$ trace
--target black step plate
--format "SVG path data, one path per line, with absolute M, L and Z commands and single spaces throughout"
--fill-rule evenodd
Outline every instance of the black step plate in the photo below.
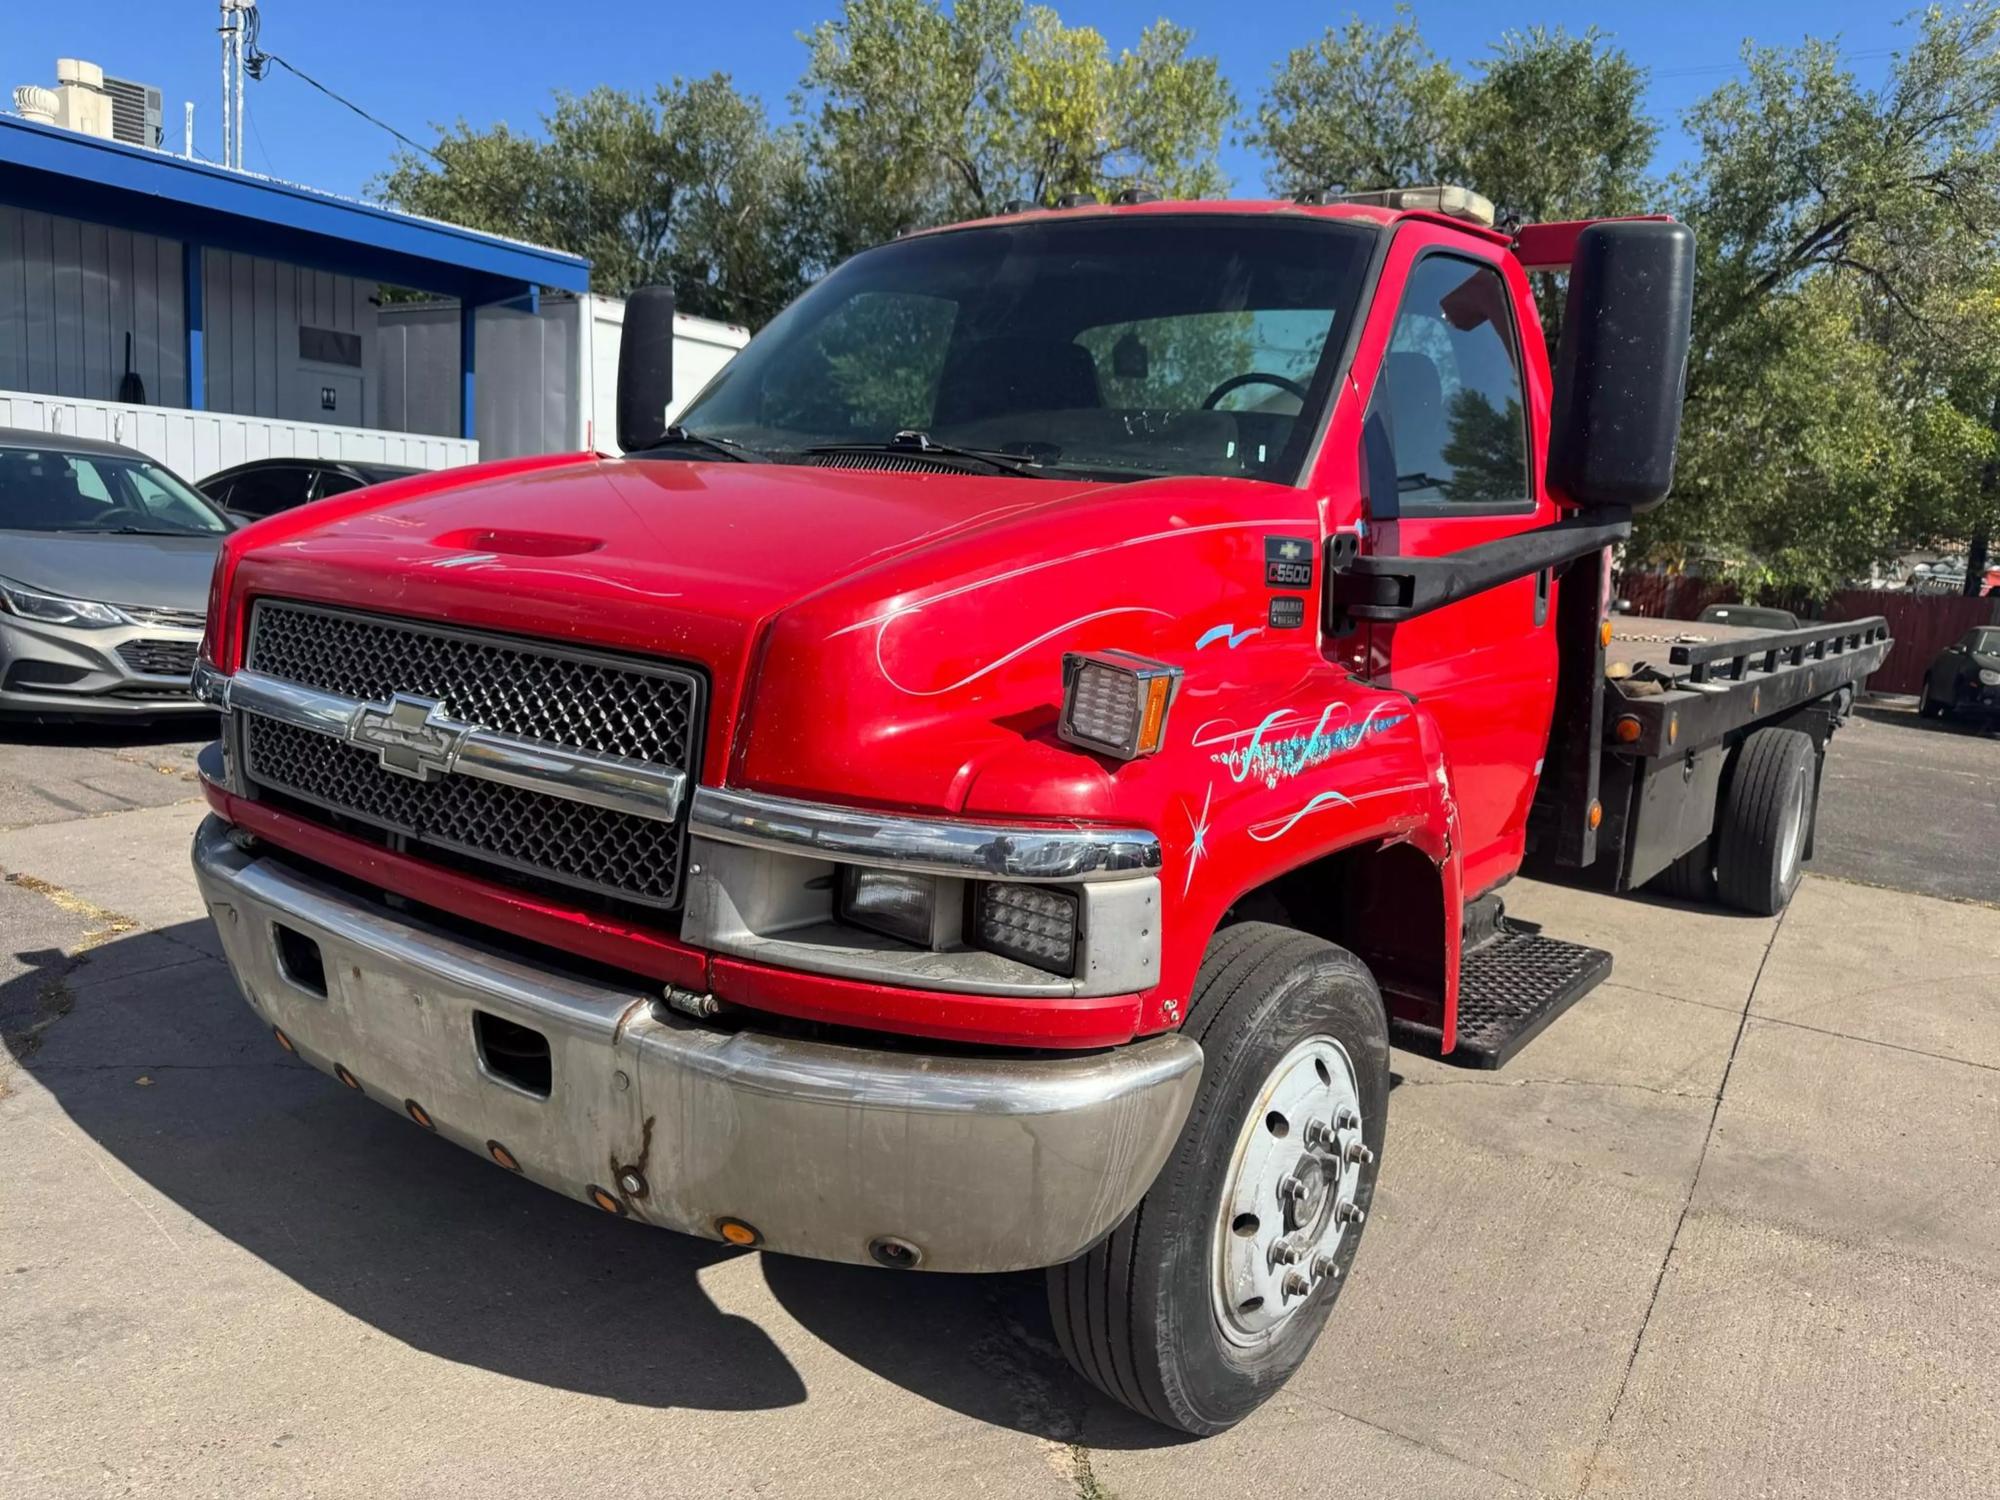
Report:
M 1611 953 L 1513 927 L 1503 920 L 1499 933 L 1462 956 L 1456 1046 L 1439 1060 L 1458 1066 L 1497 1070 L 1564 1011 L 1608 976 L 1612 966 Z M 1437 1058 L 1441 1038 L 1437 1028 L 1391 1018 L 1391 1039 L 1395 1045 Z

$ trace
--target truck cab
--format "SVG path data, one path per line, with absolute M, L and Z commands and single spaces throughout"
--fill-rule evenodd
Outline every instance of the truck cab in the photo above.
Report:
M 279 1044 L 426 1129 L 606 1212 L 742 1245 L 914 1271 L 1048 1270 L 1052 1321 L 1078 1369 L 1117 1399 L 1186 1432 L 1223 1431 L 1274 1391 L 1313 1345 L 1354 1262 L 1384 1151 L 1391 1042 L 1495 1063 L 1608 970 L 1609 956 L 1506 925 L 1495 894 L 1531 853 L 1583 869 L 1597 854 L 1609 555 L 1635 511 L 1667 495 L 1687 345 L 1692 239 L 1664 219 L 1498 231 L 1469 194 L 1436 189 L 1312 203 L 1127 203 L 1028 211 L 905 237 L 848 261 L 777 318 L 669 424 L 671 298 L 643 292 L 627 306 L 619 397 L 622 456 L 556 455 L 407 478 L 264 521 L 230 537 L 217 568 L 198 690 L 224 714 L 193 859 L 234 970 Z M 1561 356 L 1552 368 L 1528 275 L 1570 271 Z

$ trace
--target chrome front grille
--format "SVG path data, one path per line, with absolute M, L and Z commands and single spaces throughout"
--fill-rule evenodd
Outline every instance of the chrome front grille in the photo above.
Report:
M 253 607 L 245 668 L 256 673 L 366 703 L 386 703 L 399 694 L 434 701 L 453 718 L 502 734 L 696 773 L 704 691 L 701 678 L 685 668 L 515 640 L 451 627 L 278 601 L 258 601 Z M 242 714 L 244 769 L 252 786 L 281 794 L 293 805 L 342 815 L 380 832 L 491 865 L 496 879 L 517 875 L 656 907 L 672 907 L 679 899 L 686 838 L 686 813 L 667 821 L 449 771 L 420 777 L 391 770 L 374 748 L 250 711 Z
M 454 716 L 502 733 L 692 770 L 693 734 L 700 701 L 699 679 L 686 669 L 541 646 L 444 626 L 272 601 L 258 601 L 253 614 L 246 666 L 272 676 L 365 701 L 381 701 L 398 692 L 440 700 Z

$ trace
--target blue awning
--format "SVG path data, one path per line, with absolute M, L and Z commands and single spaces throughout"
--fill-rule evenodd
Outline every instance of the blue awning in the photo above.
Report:
M 457 298 L 472 306 L 530 295 L 539 287 L 579 293 L 589 290 L 589 261 L 576 256 L 397 212 L 310 189 L 8 116 L 0 116 L 0 202 Z

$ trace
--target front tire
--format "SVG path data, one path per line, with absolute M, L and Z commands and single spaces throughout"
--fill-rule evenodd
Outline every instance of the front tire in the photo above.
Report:
M 1077 1371 L 1112 1398 L 1158 1422 L 1198 1436 L 1225 1432 L 1277 1391 L 1305 1359 L 1328 1316 L 1358 1247 L 1379 1170 L 1389 1091 L 1389 1042 L 1380 992 L 1365 965 L 1348 951 L 1290 929 L 1249 921 L 1218 933 L 1198 975 L 1186 1029 L 1205 1050 L 1204 1073 L 1180 1141 L 1145 1198 L 1101 1245 L 1047 1275 L 1050 1307 L 1059 1342 Z
M 1924 679 L 1922 688 L 1919 709 L 1920 717 L 1935 720 L 1945 717 L 1946 706 L 1933 697 L 1929 676 Z

